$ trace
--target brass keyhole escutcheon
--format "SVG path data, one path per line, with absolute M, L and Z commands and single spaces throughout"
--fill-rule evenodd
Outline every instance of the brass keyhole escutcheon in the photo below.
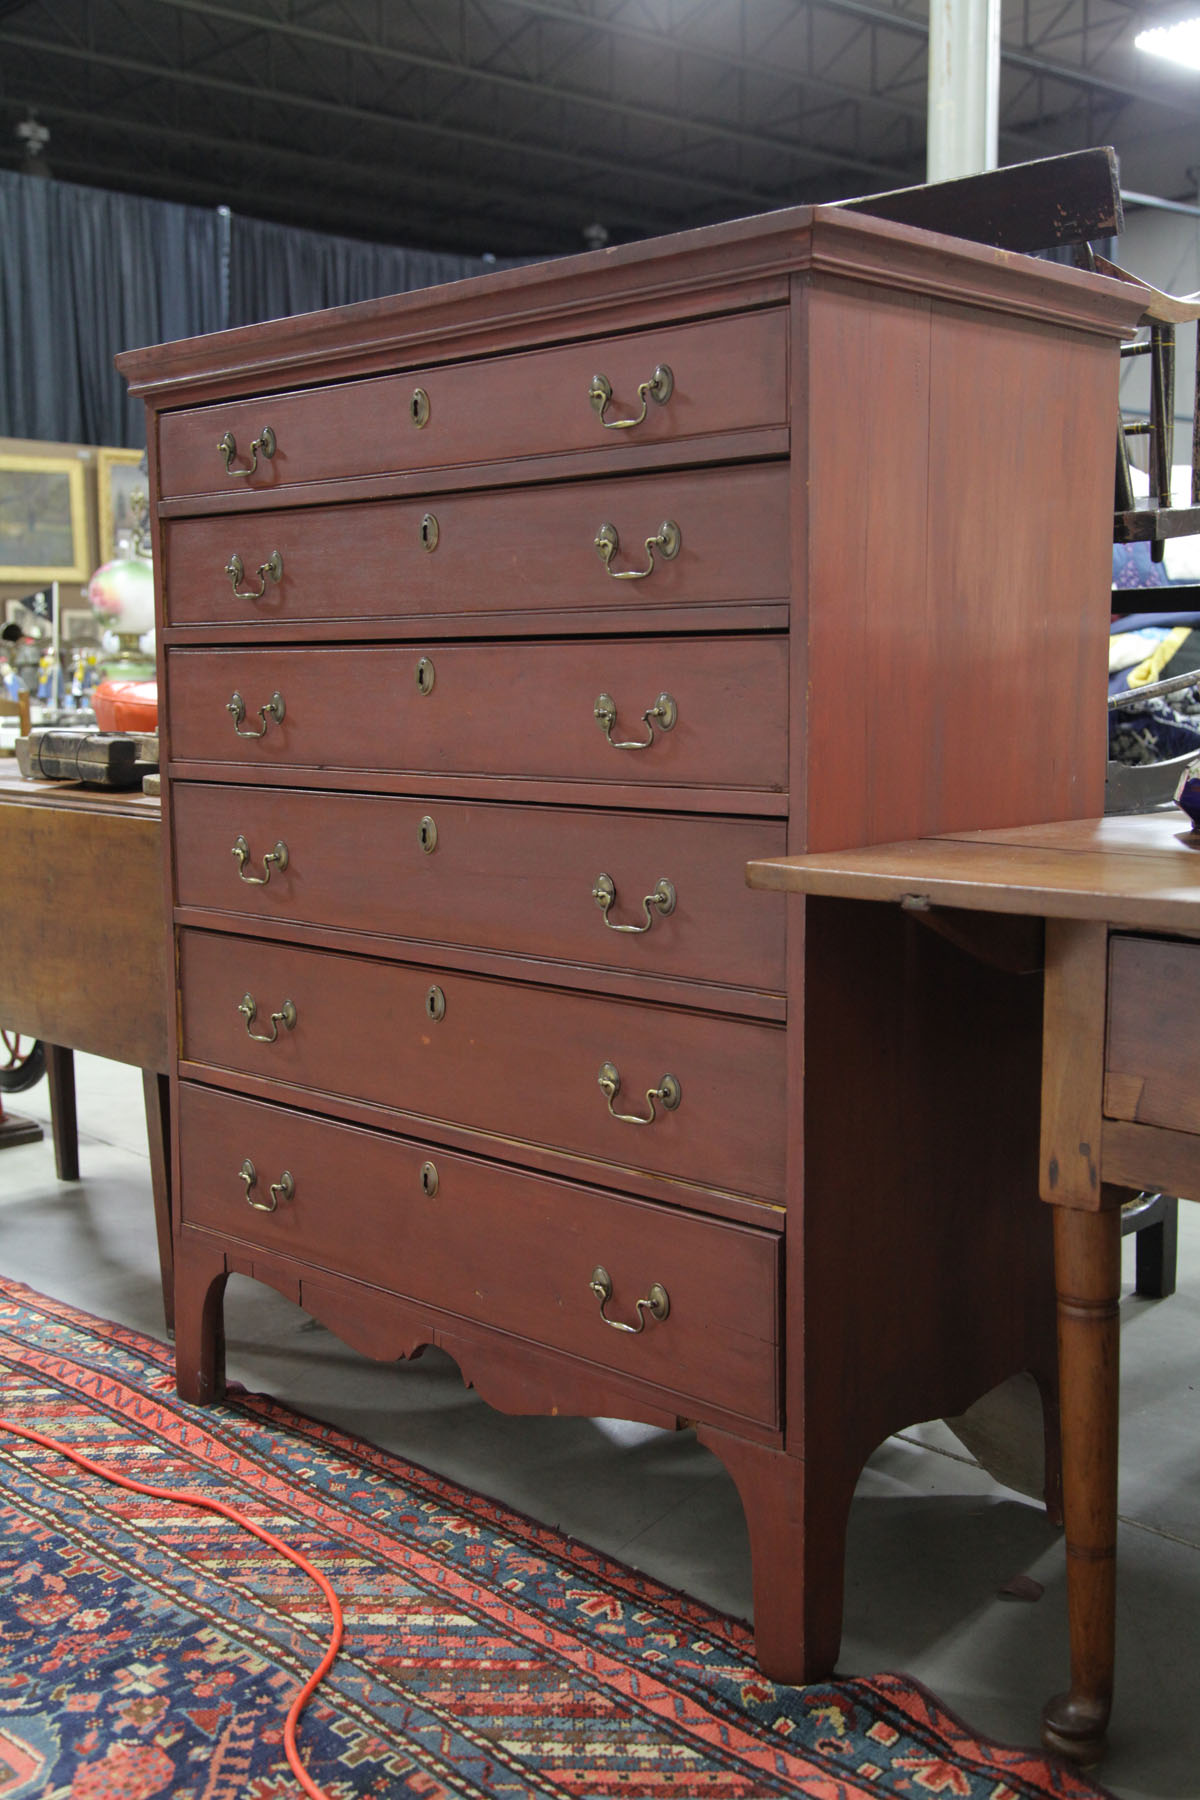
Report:
M 422 850 L 427 854 L 431 854 L 435 851 L 438 841 L 438 829 L 435 821 L 432 817 L 427 815 L 421 819 L 418 830 L 419 842 Z
M 446 1008 L 446 997 L 440 986 L 434 985 L 428 989 L 425 999 L 425 1009 L 430 1019 L 438 1022 L 445 1016 Z
M 429 421 L 431 409 L 429 397 L 426 391 L 421 387 L 416 387 L 413 392 L 410 403 L 410 415 L 414 426 L 419 429 L 424 427 Z
M 416 685 L 421 695 L 428 695 L 433 691 L 436 677 L 434 665 L 428 657 L 422 657 L 417 664 L 415 675 Z
M 422 518 L 420 530 L 420 537 L 423 548 L 428 552 L 433 552 L 437 547 L 440 535 L 439 523 L 435 515 L 427 512 Z
M 422 1190 L 427 1197 L 435 1197 L 439 1188 L 439 1176 L 435 1164 L 431 1161 L 427 1161 L 422 1164 L 419 1177 Z

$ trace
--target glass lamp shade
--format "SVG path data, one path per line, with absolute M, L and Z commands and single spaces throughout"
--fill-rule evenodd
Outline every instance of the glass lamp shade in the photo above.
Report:
M 92 576 L 87 588 L 87 599 L 96 617 L 105 628 L 114 632 L 125 642 L 134 643 L 154 626 L 154 596 L 152 564 L 142 559 L 118 559 L 102 565 Z

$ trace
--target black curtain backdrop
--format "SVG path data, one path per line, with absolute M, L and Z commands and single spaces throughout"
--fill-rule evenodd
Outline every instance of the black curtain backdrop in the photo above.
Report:
M 223 208 L 213 210 L 153 200 L 0 170 L 0 436 L 139 448 L 145 444 L 142 403 L 130 401 L 112 362 L 118 351 L 463 278 L 499 266 L 491 261 L 393 248 L 243 218 Z

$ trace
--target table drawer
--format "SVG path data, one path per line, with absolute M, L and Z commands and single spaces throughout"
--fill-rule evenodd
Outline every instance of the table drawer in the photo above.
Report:
M 520 1157 L 520 1141 L 611 1164 L 617 1182 L 623 1165 L 773 1202 L 784 1195 L 785 1032 L 778 1026 L 463 974 L 203 932 L 182 931 L 179 942 L 183 1061 L 248 1074 L 286 1085 L 289 1097 L 340 1096 L 495 1135 L 499 1158 Z M 610 1101 L 599 1079 L 606 1064 L 616 1071 L 620 1085 Z M 669 1077 L 679 1091 L 650 1100 L 649 1090 L 670 1089 Z
M 1200 942 L 1122 935 L 1110 937 L 1107 1040 L 1105 1070 L 1105 1113 L 1110 1117 L 1200 1134 Z
M 413 369 L 405 373 L 164 413 L 159 421 L 159 493 L 162 497 L 278 489 L 334 478 L 374 475 L 616 446 L 636 464 L 640 447 L 787 421 L 786 314 L 770 310 L 479 361 Z M 671 372 L 670 393 L 660 404 L 646 388 L 664 364 Z M 602 416 L 590 393 L 601 376 L 612 391 Z M 232 437 L 228 473 L 223 440 Z
M 787 639 L 762 635 L 629 640 L 313 648 L 175 649 L 166 656 L 171 760 L 227 764 L 234 779 L 239 767 L 521 777 L 662 786 L 681 785 L 783 790 L 787 782 Z
M 185 1083 L 180 1087 L 182 1225 L 220 1233 L 592 1361 L 696 1401 L 699 1411 L 723 1409 L 772 1426 L 777 1420 L 778 1239 L 773 1235 L 458 1155 L 398 1137 L 307 1117 Z M 637 1322 L 636 1302 L 660 1283 L 669 1301 L 665 1318 L 649 1316 L 641 1333 L 624 1333 L 606 1325 L 590 1283 L 597 1268 L 608 1272 L 613 1289 L 604 1311 L 618 1322 Z M 287 1171 L 292 1192 L 271 1191 Z M 247 1160 L 254 1166 L 253 1186 L 239 1172 Z
M 783 989 L 786 903 L 782 896 L 753 895 L 744 883 L 744 864 L 753 857 L 785 854 L 784 821 L 715 819 L 702 816 L 535 807 L 180 783 L 172 789 L 178 904 L 289 924 L 309 925 L 775 991 Z M 261 854 L 282 840 L 287 846 L 288 862 L 263 884 Z M 251 850 L 241 874 L 232 847 L 240 835 Z M 614 897 L 605 909 L 593 895 L 607 875 Z
M 621 613 L 635 630 L 638 612 L 649 603 L 699 605 L 788 597 L 788 471 L 783 465 L 762 465 L 412 500 L 241 513 L 173 521 L 165 531 L 168 622 L 173 625 L 289 625 L 318 620 L 379 620 L 579 609 Z M 616 533 L 616 549 L 607 553 L 606 526 Z

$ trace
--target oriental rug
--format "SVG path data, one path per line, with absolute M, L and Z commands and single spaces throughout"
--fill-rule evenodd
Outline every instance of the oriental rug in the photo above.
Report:
M 334 1800 L 376 1796 L 661 1800 L 745 1800 L 777 1796 L 809 1800 L 1094 1800 L 1101 1789 L 1043 1755 L 981 1742 L 915 1683 L 891 1674 L 789 1689 L 758 1675 L 747 1628 L 509 1510 L 256 1394 L 203 1410 L 177 1400 L 169 1347 L 6 1282 L 0 1283 L 0 1414 L 158 1487 L 209 1489 L 303 1551 L 331 1580 L 347 1613 L 344 1651 L 299 1723 L 299 1747 L 311 1778 Z M 322 1601 L 301 1572 L 213 1514 L 129 1494 L 0 1429 L 0 1800 L 282 1800 L 299 1792 L 281 1751 L 282 1720 L 295 1691 L 320 1659 L 329 1633 Z

